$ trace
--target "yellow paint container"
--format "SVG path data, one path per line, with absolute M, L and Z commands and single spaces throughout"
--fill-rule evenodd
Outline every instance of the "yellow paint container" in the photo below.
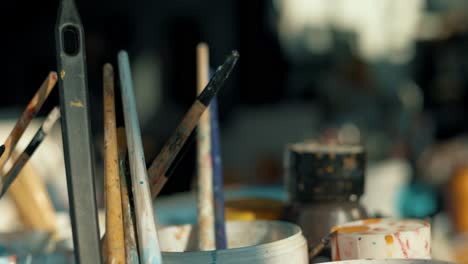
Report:
M 272 199 L 262 198 L 242 198 L 240 199 L 235 199 L 229 200 L 225 202 L 225 212 L 226 220 L 233 221 L 243 221 L 266 220 L 278 220 L 282 217 L 285 205 L 282 201 Z

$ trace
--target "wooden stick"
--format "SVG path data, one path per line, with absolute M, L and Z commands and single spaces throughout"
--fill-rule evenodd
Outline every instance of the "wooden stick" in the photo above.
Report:
M 239 57 L 238 51 L 232 51 L 223 64 L 218 68 L 201 94 L 197 98 L 180 123 L 174 132 L 168 140 L 152 163 L 148 171 L 149 178 L 151 182 L 151 196 L 155 199 L 168 179 L 168 175 L 166 175 L 168 169 L 196 126 L 201 116 L 208 106 L 210 102 L 224 84 L 235 65 Z
M 104 128 L 105 170 L 105 191 L 106 213 L 107 252 L 107 263 L 126 263 L 125 252 L 125 247 L 122 214 L 121 198 L 119 174 L 119 169 L 117 145 L 117 136 L 115 108 L 114 89 L 114 72 L 111 64 L 105 64 L 103 69 L 104 107 Z
M 211 141 L 210 118 L 210 109 L 207 110 L 201 116 L 199 121 L 197 139 L 198 188 L 198 201 L 199 249 L 202 250 L 210 250 L 215 249 L 214 228 L 213 189 L 213 171 L 211 155 Z M 197 45 L 197 94 L 201 93 L 208 82 L 209 72 L 209 55 L 208 46 L 204 43 Z
M 5 149 L 4 153 L 0 156 L 0 171 L 5 164 L 6 160 L 11 156 L 12 152 L 20 138 L 29 124 L 32 119 L 36 116 L 39 111 L 57 82 L 57 76 L 56 72 L 50 72 L 49 74 L 36 93 L 28 104 L 25 110 L 20 117 L 15 125 L 15 126 L 7 138 L 4 143 Z
M 118 152 L 119 158 L 120 186 L 121 195 L 122 201 L 122 208 L 124 229 L 125 239 L 125 248 L 126 254 L 127 264 L 138 264 L 139 262 L 138 250 L 137 245 L 135 233 L 135 227 L 133 221 L 133 215 L 131 202 L 129 197 L 126 170 L 125 160 L 126 154 L 126 140 L 125 129 L 121 127 L 117 129 Z
M 16 160 L 11 168 L 7 173 L 3 175 L 2 182 L 2 186 L 0 192 L 0 199 L 4 195 L 12 183 L 17 177 L 24 166 L 29 160 L 30 158 L 43 141 L 48 133 L 56 122 L 60 117 L 60 112 L 59 107 L 54 107 L 52 111 L 48 115 L 44 122 L 33 137 L 30 142 L 26 148 Z
M 125 125 L 130 165 L 132 186 L 134 202 L 139 251 L 141 263 L 162 263 L 162 260 L 156 228 L 152 202 L 142 143 L 134 93 L 133 90 L 133 85 L 128 55 L 126 51 L 120 51 L 118 55 L 119 71 L 121 83 L 121 93 L 123 105 Z

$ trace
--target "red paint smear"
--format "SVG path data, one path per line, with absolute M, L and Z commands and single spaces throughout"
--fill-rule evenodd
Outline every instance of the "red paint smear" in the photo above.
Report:
M 410 249 L 409 240 L 406 240 L 406 245 L 407 249 Z
M 58 77 L 57 78 L 57 73 L 53 72 L 52 71 L 49 75 L 50 79 L 52 79 L 52 81 L 56 81 Z
M 407 250 L 406 250 L 405 246 L 400 237 L 400 233 L 398 231 L 396 234 L 395 232 L 395 236 L 397 239 L 398 243 L 399 243 L 403 254 L 405 258 L 408 258 Z
M 427 251 L 428 248 L 428 241 L 425 241 L 425 246 L 424 246 Z
M 209 164 L 213 163 L 212 162 L 212 158 L 210 153 L 208 153 L 205 158 L 206 162 Z
M 339 248 L 338 239 L 338 234 L 340 233 L 337 233 L 335 239 L 335 246 L 336 250 L 335 255 L 335 259 L 336 261 L 340 261 L 341 260 Z

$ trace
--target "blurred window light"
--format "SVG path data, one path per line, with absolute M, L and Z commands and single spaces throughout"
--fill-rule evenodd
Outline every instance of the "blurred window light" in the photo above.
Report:
M 302 42 L 303 48 L 312 53 L 319 51 L 326 51 L 332 47 L 332 41 L 324 41 L 324 38 L 331 38 L 322 32 L 329 32 L 333 29 L 342 32 L 352 32 L 356 34 L 357 50 L 366 60 L 378 60 L 385 59 L 396 62 L 405 62 L 410 59 L 413 53 L 413 44 L 418 35 L 419 27 L 426 3 L 424 0 L 302 0 L 274 0 L 274 5 L 279 15 L 277 25 L 280 41 L 285 48 L 297 48 L 297 42 Z M 327 50 L 322 47 L 324 43 L 330 43 Z

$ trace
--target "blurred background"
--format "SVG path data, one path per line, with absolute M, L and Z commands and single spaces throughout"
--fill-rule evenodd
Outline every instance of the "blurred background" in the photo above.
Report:
M 86 49 L 93 132 L 96 151 L 97 193 L 102 207 L 102 141 L 103 137 L 101 69 L 105 62 L 116 62 L 117 50 L 128 49 L 131 61 L 147 162 L 151 162 L 194 100 L 196 91 L 195 46 L 202 40 L 210 45 L 210 61 L 213 68 L 221 64 L 230 50 L 238 49 L 242 57 L 227 86 L 218 94 L 225 182 L 227 186 L 251 185 L 281 186 L 283 174 L 282 163 L 284 148 L 287 143 L 305 140 L 315 140 L 363 145 L 367 152 L 368 165 L 365 192 L 361 200 L 371 215 L 425 218 L 433 217 L 441 227 L 432 234 L 450 238 L 468 231 L 468 225 L 459 213 L 462 201 L 468 201 L 468 140 L 466 136 L 468 107 L 468 0 L 278 0 L 196 1 L 192 0 L 152 1 L 103 0 L 95 1 L 76 0 L 86 34 Z M 7 1 L 1 5 L 5 14 L 1 19 L 2 46 L 0 117 L 13 120 L 17 118 L 48 72 L 56 69 L 54 30 L 58 1 Z M 167 195 L 191 190 L 194 185 L 196 151 L 193 145 L 162 192 Z M 42 112 L 46 114 L 58 101 L 58 89 L 54 89 Z

